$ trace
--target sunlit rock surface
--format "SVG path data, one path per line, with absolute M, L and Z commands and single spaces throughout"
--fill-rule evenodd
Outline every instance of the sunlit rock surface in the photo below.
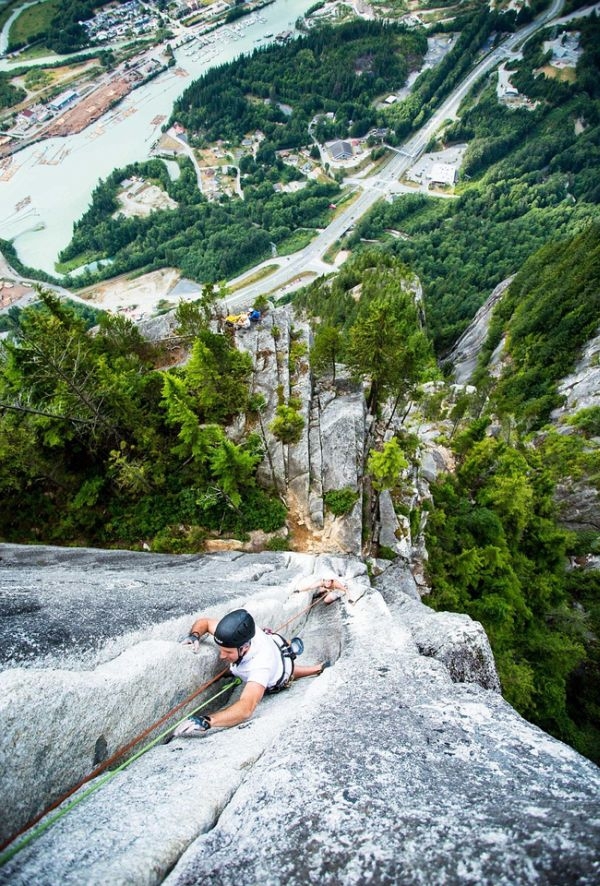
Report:
M 69 631 L 104 620 L 115 607 L 129 614 L 113 621 L 100 644 L 79 645 L 62 666 L 63 649 L 44 649 L 41 661 L 7 669 L 0 676 L 3 734 L 1 767 L 4 830 L 15 831 L 25 812 L 20 796 L 42 807 L 122 742 L 149 725 L 148 721 L 217 669 L 214 644 L 207 638 L 198 657 L 176 642 L 200 608 L 216 613 L 246 604 L 261 624 L 275 626 L 294 618 L 283 630 L 301 634 L 307 646 L 302 661 L 332 660 L 321 677 L 298 681 L 287 691 L 262 701 L 251 721 L 231 730 L 213 730 L 201 739 L 160 743 L 107 781 L 0 868 L 1 884 L 222 884 L 507 883 L 597 883 L 600 873 L 597 849 L 600 839 L 600 769 L 519 717 L 495 690 L 493 668 L 480 628 L 468 619 L 434 613 L 411 594 L 411 577 L 398 563 L 370 589 L 364 564 L 353 558 L 286 554 L 179 557 L 2 546 L 2 585 L 36 586 L 40 610 L 60 623 L 60 609 L 81 585 L 79 604 L 65 610 Z M 314 577 L 333 572 L 348 581 L 354 599 L 305 611 L 312 593 L 300 591 Z M 135 614 L 141 581 L 146 589 L 143 625 Z M 160 600 L 178 601 L 183 611 L 165 616 Z M 57 579 L 68 572 L 71 583 L 61 589 Z M 126 573 L 133 585 L 123 588 Z
M 589 341 L 583 350 L 581 357 L 572 374 L 561 380 L 558 387 L 558 393 L 566 398 L 562 407 L 553 411 L 551 416 L 555 420 L 559 420 L 566 415 L 575 413 L 584 408 L 596 407 L 600 405 L 600 334 Z
M 220 817 L 214 829 L 194 842 L 166 881 L 171 886 L 206 883 L 362 884 L 367 883 L 451 884 L 596 883 L 598 876 L 599 803 L 600 771 L 590 763 L 521 719 L 497 694 L 471 684 L 453 683 L 444 666 L 417 653 L 409 632 L 391 621 L 380 598 L 372 595 L 348 620 L 344 654 L 328 678 L 329 690 L 286 730 L 285 738 L 258 761 Z
M 406 562 L 399 558 L 375 580 L 375 586 L 380 590 L 392 616 L 398 624 L 408 627 L 419 652 L 423 655 L 434 658 L 443 664 L 454 682 L 476 683 L 484 688 L 500 692 L 500 685 L 491 648 L 483 627 L 468 616 L 449 612 L 435 612 L 421 601 L 419 592 L 411 570 Z
M 486 340 L 492 314 L 496 305 L 512 281 L 512 277 L 501 282 L 493 291 L 486 301 L 478 311 L 466 330 L 455 345 L 446 362 L 452 366 L 454 380 L 459 384 L 468 384 L 477 365 L 480 352 Z
M 0 794 L 11 799 L 0 821 L 0 838 L 6 838 L 148 726 L 221 670 L 213 642 L 205 641 L 200 655 L 193 655 L 179 643 L 200 611 L 219 617 L 229 610 L 246 604 L 260 625 L 276 628 L 292 619 L 286 630 L 297 632 L 305 625 L 306 615 L 295 616 L 310 603 L 311 593 L 296 593 L 296 588 L 325 573 L 346 578 L 355 600 L 368 586 L 365 565 L 335 558 L 283 553 L 249 555 L 237 553 L 175 557 L 127 552 L 2 545 L 0 565 L 5 616 L 0 622 L 0 645 L 7 653 L 0 676 L 0 721 L 3 727 L 0 748 Z M 319 646 L 324 658 L 338 653 L 326 640 Z

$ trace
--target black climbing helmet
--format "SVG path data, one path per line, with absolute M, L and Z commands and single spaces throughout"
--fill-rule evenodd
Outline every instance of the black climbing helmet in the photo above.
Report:
M 250 613 L 243 609 L 238 609 L 229 613 L 220 620 L 215 628 L 214 639 L 218 645 L 229 648 L 240 648 L 250 641 L 255 635 L 256 629 L 254 620 Z

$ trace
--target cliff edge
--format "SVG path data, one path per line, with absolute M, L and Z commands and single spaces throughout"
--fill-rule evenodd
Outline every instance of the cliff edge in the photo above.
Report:
M 245 604 L 261 624 L 300 634 L 305 641 L 305 662 L 329 658 L 333 664 L 319 677 L 304 680 L 262 702 L 250 722 L 229 730 L 214 730 L 201 739 L 159 743 L 81 802 L 0 868 L 0 883 L 80 884 L 305 883 L 596 883 L 600 874 L 600 769 L 523 719 L 501 698 L 485 632 L 467 617 L 432 612 L 411 593 L 412 576 L 398 560 L 372 583 L 358 558 L 286 553 L 209 555 L 189 557 L 4 545 L 0 551 L 6 598 L 24 600 L 25 588 L 37 604 L 3 621 L 3 639 L 16 633 L 30 638 L 45 621 L 63 629 L 63 640 L 39 650 L 44 666 L 34 656 L 0 673 L 3 736 L 1 756 L 4 837 L 57 797 L 215 671 L 217 654 L 208 639 L 197 657 L 177 641 L 200 609 L 217 614 Z M 344 578 L 351 592 L 343 602 L 311 607 L 311 593 L 298 589 L 324 572 Z M 61 616 L 61 586 L 66 577 L 82 590 L 79 604 Z M 135 600 L 141 588 L 144 605 L 141 617 Z

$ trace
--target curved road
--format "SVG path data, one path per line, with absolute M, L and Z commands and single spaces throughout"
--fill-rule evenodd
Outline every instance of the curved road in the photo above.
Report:
M 297 288 L 305 283 L 307 274 L 316 275 L 331 273 L 334 269 L 321 258 L 333 244 L 338 240 L 385 194 L 401 190 L 398 180 L 416 161 L 424 151 L 426 146 L 445 120 L 456 116 L 459 105 L 477 80 L 518 49 L 521 44 L 536 31 L 558 16 L 564 4 L 564 0 L 553 0 L 551 6 L 537 18 L 518 31 L 485 56 L 445 100 L 424 126 L 409 138 L 401 148 L 397 149 L 392 158 L 376 174 L 365 179 L 361 184 L 362 189 L 352 204 L 345 209 L 304 249 L 284 258 L 268 260 L 228 283 L 233 286 L 239 285 L 262 268 L 278 261 L 279 268 L 264 278 L 240 289 L 227 297 L 227 311 L 232 311 L 248 306 L 260 295 Z M 60 287 L 50 287 L 62 293 L 67 292 Z M 18 276 L 10 268 L 14 280 Z M 589 10 L 579 10 L 581 15 Z
M 230 311 L 250 304 L 257 296 L 269 294 L 275 290 L 292 289 L 304 284 L 307 273 L 316 274 L 330 273 L 335 269 L 323 262 L 322 257 L 335 242 L 352 227 L 358 218 L 367 213 L 382 196 L 397 189 L 398 180 L 418 159 L 431 139 L 446 119 L 455 117 L 461 102 L 477 80 L 518 49 L 525 40 L 559 14 L 564 4 L 564 0 L 553 0 L 551 6 L 537 18 L 512 35 L 480 61 L 455 90 L 446 99 L 425 125 L 406 142 L 377 174 L 364 180 L 361 193 L 348 208 L 344 210 L 304 249 L 279 261 L 280 265 L 278 269 L 261 280 L 241 289 L 227 298 L 227 306 Z M 232 286 L 238 284 L 263 266 L 272 265 L 275 258 L 229 282 Z
M 5 23 L 0 33 L 0 56 L 3 56 L 7 51 L 8 46 L 10 29 L 14 21 L 20 16 L 23 11 L 29 7 L 37 5 L 45 0 L 32 0 L 32 2 L 28 2 L 16 8 L 11 14 Z

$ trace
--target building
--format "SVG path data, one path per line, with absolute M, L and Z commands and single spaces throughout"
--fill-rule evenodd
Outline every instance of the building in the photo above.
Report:
M 56 111 L 60 111 L 76 100 L 79 96 L 77 92 L 73 90 L 69 90 L 62 93 L 57 96 L 48 103 L 51 108 Z
M 333 160 L 337 162 L 353 158 L 353 150 L 350 141 L 338 140 L 327 145 L 328 152 Z
M 433 164 L 430 176 L 431 182 L 438 184 L 454 185 L 456 181 L 456 168 L 450 164 L 438 162 Z
M 36 120 L 34 113 L 31 109 L 25 108 L 17 115 L 16 120 L 17 126 L 21 129 L 27 128 L 33 124 Z

